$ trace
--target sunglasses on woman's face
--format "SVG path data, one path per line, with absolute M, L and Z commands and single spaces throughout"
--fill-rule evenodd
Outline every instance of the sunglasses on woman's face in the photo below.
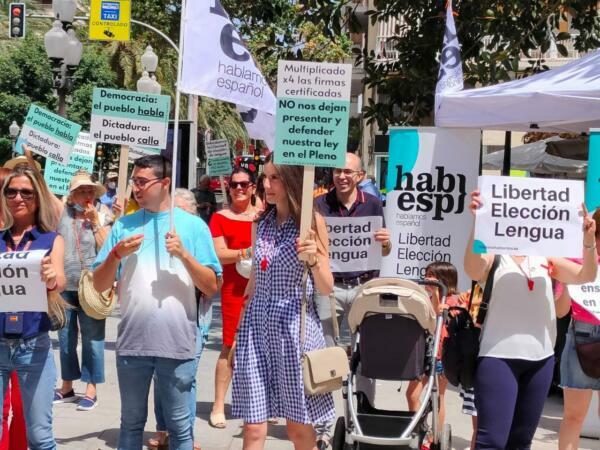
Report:
M 248 181 L 243 181 L 241 182 L 230 182 L 229 184 L 230 188 L 235 189 L 236 189 L 239 187 L 244 190 L 246 190 L 252 183 Z
M 4 192 L 7 199 L 12 200 L 16 199 L 17 195 L 20 194 L 22 200 L 26 201 L 30 201 L 34 199 L 35 195 L 35 191 L 28 189 L 22 189 L 6 188 Z

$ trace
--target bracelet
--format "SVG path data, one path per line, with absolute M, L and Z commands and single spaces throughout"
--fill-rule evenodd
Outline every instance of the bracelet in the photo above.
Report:
M 594 243 L 590 245 L 585 245 L 587 244 L 583 243 L 583 247 L 586 249 L 592 249 L 596 248 L 596 242 L 594 242 Z
M 46 287 L 47 292 L 50 292 L 56 290 L 57 286 L 58 283 L 55 280 L 54 286 L 51 288 Z
M 113 248 L 110 253 L 113 257 L 119 261 L 123 258 L 117 253 L 116 246 Z

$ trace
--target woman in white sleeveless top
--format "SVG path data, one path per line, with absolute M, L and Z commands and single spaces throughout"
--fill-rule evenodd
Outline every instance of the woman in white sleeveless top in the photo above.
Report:
M 579 265 L 564 258 L 515 256 L 502 255 L 494 279 L 488 312 L 482 331 L 478 365 L 475 378 L 475 401 L 478 414 L 476 449 L 521 450 L 529 449 L 540 418 L 552 378 L 554 363 L 554 347 L 556 335 L 556 316 L 551 277 L 565 284 L 582 284 L 595 279 L 598 265 L 596 257 L 595 223 L 584 208 L 583 265 Z M 493 254 L 473 254 L 473 233 L 465 253 L 465 271 L 472 279 L 484 283 L 494 258 Z M 473 213 L 484 203 L 478 192 L 474 191 L 470 208 Z

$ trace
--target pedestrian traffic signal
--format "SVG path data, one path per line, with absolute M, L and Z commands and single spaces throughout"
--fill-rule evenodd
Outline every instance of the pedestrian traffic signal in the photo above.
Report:
M 14 38 L 25 38 L 25 3 L 9 3 L 9 37 Z

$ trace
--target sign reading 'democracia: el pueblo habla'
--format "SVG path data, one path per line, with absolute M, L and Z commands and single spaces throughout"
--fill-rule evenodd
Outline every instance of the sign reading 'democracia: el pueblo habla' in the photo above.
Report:
M 466 290 L 470 284 L 463 268 L 463 257 L 474 219 L 468 210 L 468 195 L 476 186 L 478 171 L 478 159 L 480 134 L 479 130 L 467 130 L 423 127 L 419 128 L 390 128 L 388 170 L 386 182 L 387 198 L 385 213 L 386 226 L 390 231 L 394 250 L 383 259 L 381 275 L 386 276 L 408 278 L 420 278 L 424 276 L 426 266 L 435 261 L 451 262 L 458 270 L 460 288 Z
M 500 176 L 480 176 L 479 187 L 483 205 L 477 212 L 473 252 L 478 253 L 487 253 L 534 256 L 581 257 L 582 245 L 582 223 L 581 205 L 584 199 L 584 186 L 582 181 L 568 180 L 504 177 Z
M 96 149 L 96 143 L 90 140 L 90 136 L 88 133 L 80 132 L 76 144 L 70 155 L 69 161 L 67 165 L 62 165 L 57 163 L 53 160 L 48 160 L 44 172 L 44 178 L 51 192 L 58 195 L 68 195 L 70 182 L 75 173 L 79 170 L 84 170 L 89 173 L 93 173 L 93 168 Z
M 167 143 L 168 122 L 170 107 L 170 96 L 100 88 L 94 88 L 93 95 L 92 111 L 90 132 L 92 139 L 100 142 L 131 146 L 141 146 L 161 148 L 165 148 Z
M 81 128 L 77 123 L 68 120 L 43 108 L 35 105 L 31 105 L 15 147 L 20 154 L 22 149 L 22 144 L 27 144 L 30 149 L 34 152 L 63 165 L 67 164 L 69 160 L 69 155 L 75 144 Z
M 279 164 L 304 165 L 328 167 L 343 167 L 345 162 L 350 106 L 350 93 L 352 68 L 350 64 L 319 63 L 296 61 L 279 61 L 278 68 L 276 130 L 274 160 Z

